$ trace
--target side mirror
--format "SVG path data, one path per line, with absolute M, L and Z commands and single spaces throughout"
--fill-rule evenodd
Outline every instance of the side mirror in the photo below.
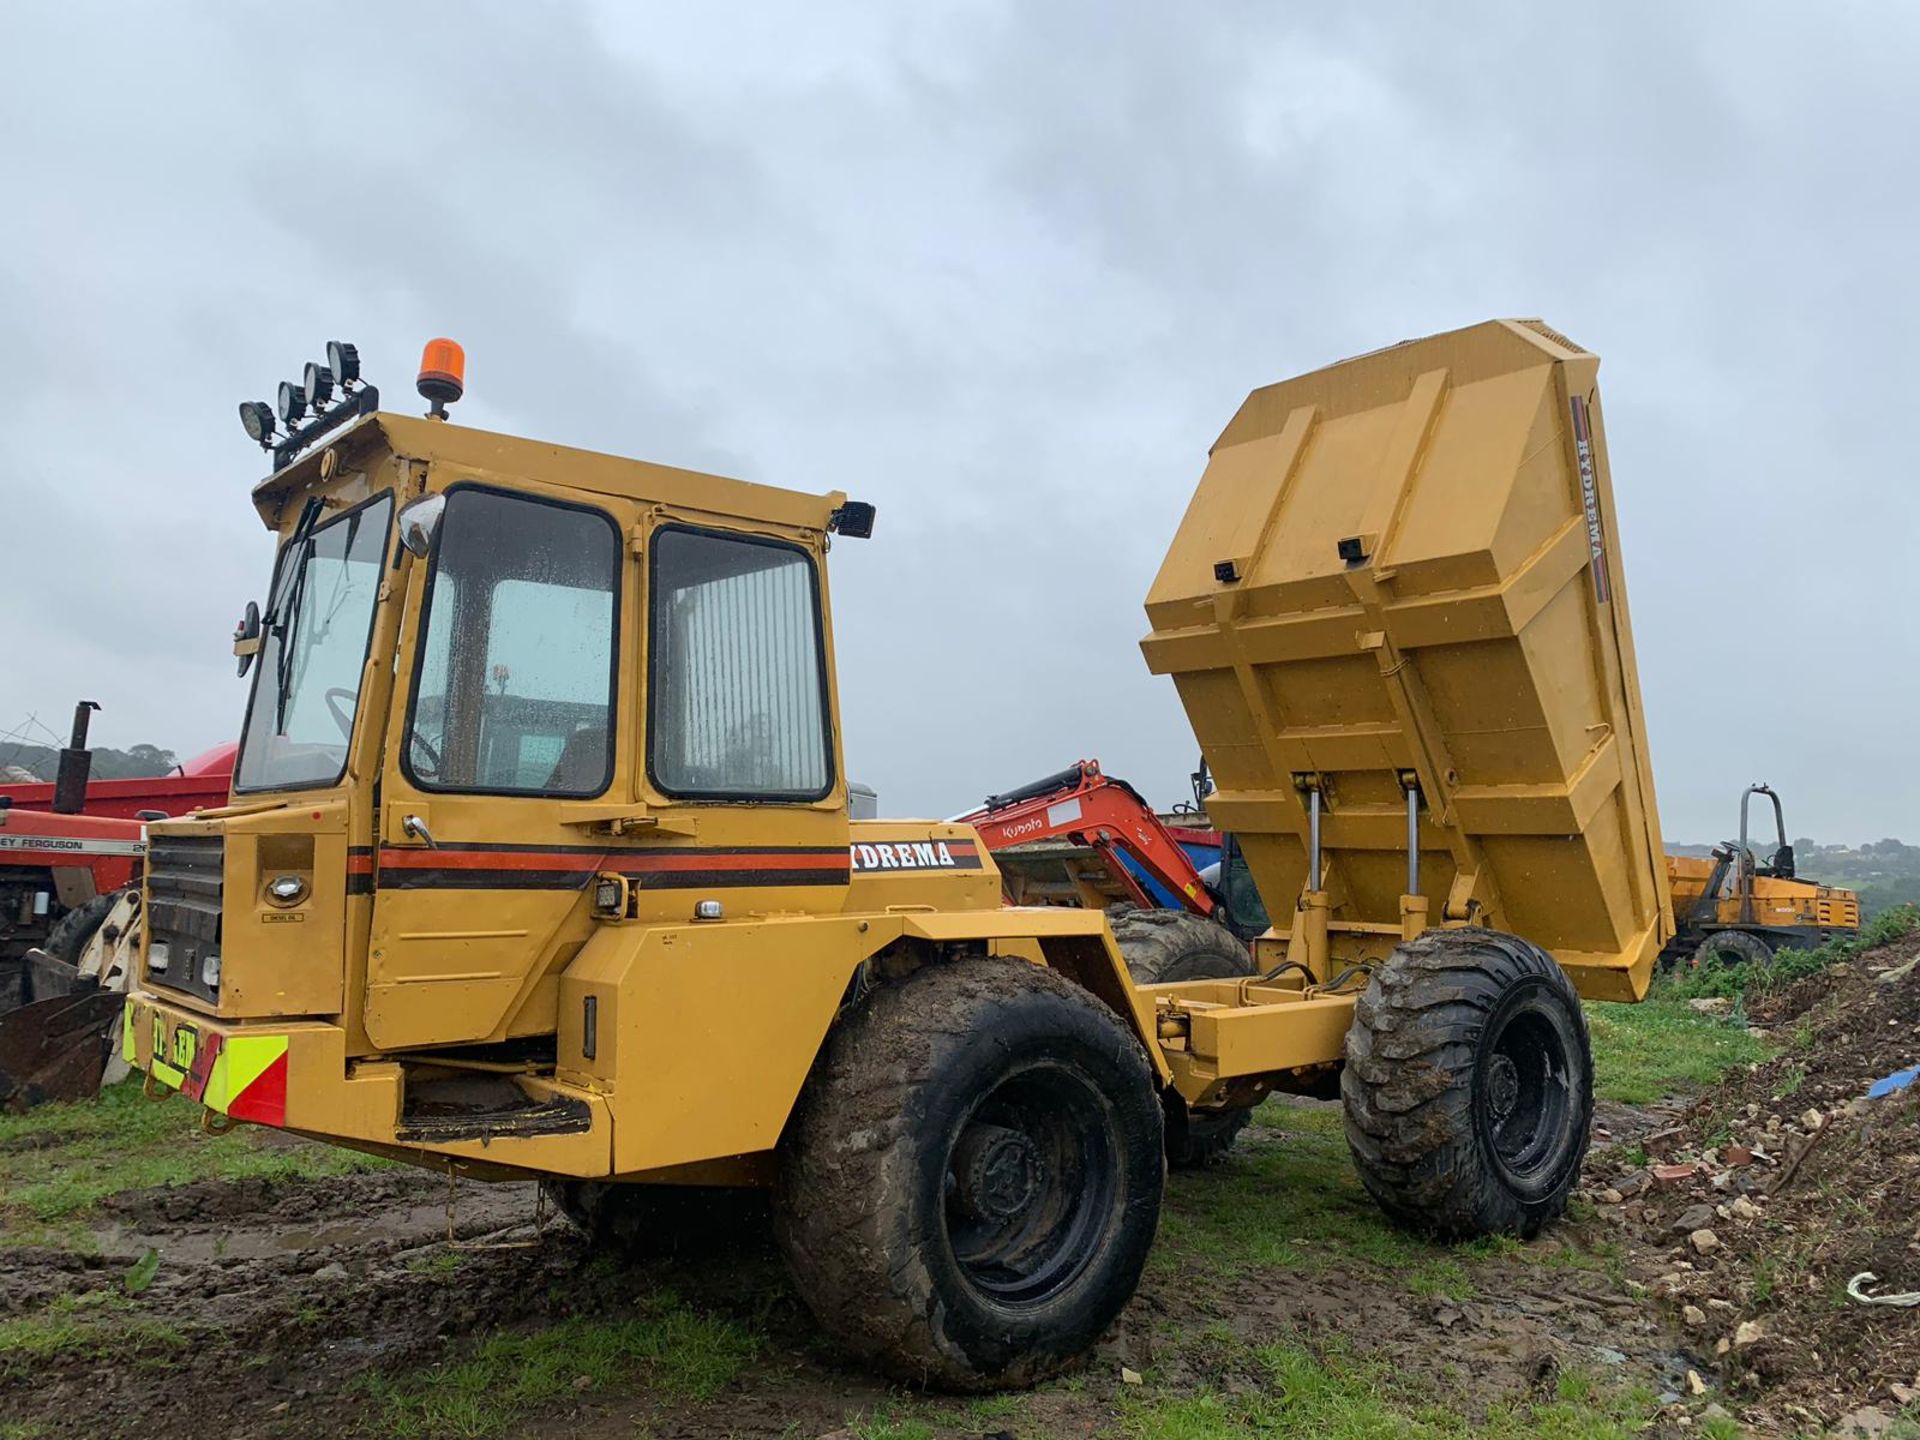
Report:
M 248 601 L 234 635 L 233 653 L 238 657 L 237 675 L 243 678 L 247 674 L 261 645 L 261 613 L 257 602 Z
M 416 556 L 424 558 L 429 554 L 434 536 L 446 506 L 446 497 L 440 493 L 424 497 L 409 504 L 400 511 L 398 521 L 401 541 L 407 550 Z

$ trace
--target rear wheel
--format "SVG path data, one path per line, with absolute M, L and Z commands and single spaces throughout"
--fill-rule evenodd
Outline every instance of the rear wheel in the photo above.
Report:
M 1028 1385 L 1063 1367 L 1091 1345 L 1133 1294 L 1156 1228 L 1163 1185 L 1161 1115 L 1145 1055 L 1132 1033 L 1096 999 L 1051 972 L 1019 961 L 966 960 L 934 964 L 870 993 L 829 1038 L 784 1141 L 775 1201 L 775 1229 L 797 1289 L 823 1327 L 860 1359 L 908 1383 L 969 1390 Z
M 1712 962 L 1723 967 L 1746 966 L 1765 967 L 1771 964 L 1775 953 L 1775 949 L 1755 934 L 1737 930 L 1723 930 L 1710 933 L 1702 939 L 1694 954 L 1695 963 L 1703 968 Z
M 756 1235 L 764 1236 L 769 1208 L 765 1191 L 747 1188 L 634 1184 L 600 1181 L 545 1179 L 540 1184 L 549 1202 L 596 1246 L 649 1256 L 717 1251 Z
M 1200 979 L 1232 979 L 1250 977 L 1255 972 L 1249 947 L 1221 925 L 1205 917 L 1177 910 L 1130 909 L 1120 914 L 1108 912 L 1115 939 L 1136 985 Z M 1199 1168 L 1222 1159 L 1251 1118 L 1249 1109 L 1192 1110 L 1172 1088 L 1165 1090 L 1167 1162 L 1176 1169 Z
M 1411 1229 L 1452 1238 L 1507 1232 L 1529 1238 L 1563 1212 L 1589 1143 L 1592 1111 L 1592 1062 L 1585 1018 L 1570 981 L 1552 957 L 1519 938 L 1478 928 L 1431 931 L 1399 947 L 1356 1004 L 1342 1077 L 1346 1133 L 1360 1178 L 1390 1218 Z

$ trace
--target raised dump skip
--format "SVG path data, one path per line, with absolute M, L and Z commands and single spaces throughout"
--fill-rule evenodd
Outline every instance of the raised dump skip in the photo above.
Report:
M 1672 927 L 1596 381 L 1598 359 L 1537 321 L 1498 321 L 1390 348 L 1254 392 L 1221 435 L 1146 604 L 1153 631 L 1142 643 L 1151 670 L 1172 675 L 1218 787 L 1208 809 L 1220 828 L 1237 834 L 1278 929 L 1300 946 L 1312 912 L 1324 905 L 1333 959 L 1378 958 L 1424 924 L 1475 922 L 1520 935 L 1551 951 L 1589 998 L 1637 998 Z M 1308 883 L 1311 791 L 1322 803 L 1323 901 Z M 1419 898 L 1408 899 L 1408 787 L 1416 789 Z

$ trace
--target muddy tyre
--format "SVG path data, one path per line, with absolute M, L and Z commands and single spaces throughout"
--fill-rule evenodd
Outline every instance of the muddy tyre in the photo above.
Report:
M 1028 1386 L 1065 1366 L 1091 1345 L 1132 1296 L 1157 1226 L 1164 1179 L 1161 1112 L 1146 1057 L 1133 1033 L 1092 996 L 1046 969 L 1016 961 L 978 959 L 935 964 L 873 991 L 830 1035 L 783 1140 L 774 1228 L 797 1290 L 823 1328 L 854 1356 L 898 1380 L 957 1391 Z
M 119 897 L 117 890 L 95 896 L 62 915 L 50 928 L 42 948 L 48 953 L 71 964 L 76 964 L 90 941 L 105 921 Z
M 1776 950 L 1757 935 L 1737 930 L 1724 930 L 1710 933 L 1702 939 L 1694 953 L 1694 964 L 1703 968 L 1715 962 L 1725 969 L 1740 966 L 1764 968 L 1772 964 Z
M 650 1185 L 593 1181 L 545 1179 L 540 1184 L 548 1202 L 596 1247 L 635 1256 L 663 1256 L 712 1253 L 765 1237 L 768 1223 L 768 1201 L 764 1190 L 726 1187 Z
M 1367 1190 L 1394 1222 L 1425 1234 L 1459 1238 L 1501 1233 L 1530 1237 L 1563 1212 L 1589 1143 L 1592 1111 L 1592 1060 L 1585 1017 L 1570 981 L 1552 957 L 1519 938 L 1478 928 L 1435 930 L 1399 947 L 1356 1004 L 1341 1082 L 1346 1134 L 1357 1169 Z
M 1183 911 L 1130 909 L 1118 915 L 1109 909 L 1109 924 L 1134 980 L 1138 985 L 1196 979 L 1244 978 L 1255 973 L 1250 948 L 1221 925 L 1209 919 Z M 1167 1160 L 1174 1169 L 1198 1168 L 1215 1163 L 1227 1153 L 1250 1120 L 1250 1110 L 1192 1111 L 1171 1087 L 1164 1094 Z

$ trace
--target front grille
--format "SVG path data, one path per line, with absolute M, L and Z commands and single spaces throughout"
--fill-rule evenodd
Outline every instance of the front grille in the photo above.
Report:
M 146 858 L 149 944 L 148 982 L 217 1002 L 219 989 L 217 963 L 209 984 L 206 957 L 219 955 L 221 936 L 223 841 L 220 836 L 150 836 Z

